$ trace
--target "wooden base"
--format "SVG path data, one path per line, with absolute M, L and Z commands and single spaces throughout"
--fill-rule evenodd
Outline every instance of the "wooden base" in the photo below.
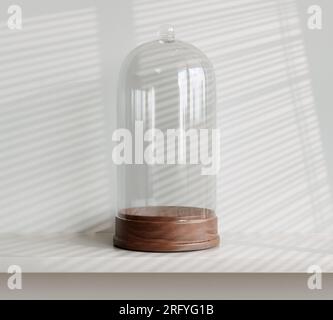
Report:
M 171 206 L 161 206 L 157 207 L 150 207 L 128 208 L 120 210 L 116 219 L 116 232 L 114 238 L 114 245 L 121 248 L 140 251 L 169 252 L 199 250 L 215 247 L 219 244 L 219 238 L 217 228 L 217 218 L 213 210 L 202 208 Z

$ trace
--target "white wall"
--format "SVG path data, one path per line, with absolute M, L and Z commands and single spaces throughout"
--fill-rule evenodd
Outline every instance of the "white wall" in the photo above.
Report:
M 178 38 L 195 44 L 210 57 L 216 69 L 218 92 L 218 120 L 222 133 L 222 168 L 218 178 L 218 212 L 223 232 L 332 232 L 332 193 L 330 186 L 333 182 L 332 119 L 330 78 L 332 71 L 331 23 L 329 17 L 332 4 L 327 0 L 316 0 L 324 9 L 324 31 L 311 31 L 306 28 L 306 8 L 310 1 L 292 0 L 162 0 L 94 0 L 68 1 L 34 0 L 15 2 L 23 7 L 23 31 L 11 31 L 6 27 L 7 9 L 11 1 L 5 0 L 0 6 L 0 232 L 28 232 L 95 231 L 110 223 L 116 197 L 115 170 L 110 164 L 110 137 L 115 125 L 117 79 L 120 65 L 129 50 L 138 44 L 152 39 L 161 23 L 171 23 L 175 25 Z

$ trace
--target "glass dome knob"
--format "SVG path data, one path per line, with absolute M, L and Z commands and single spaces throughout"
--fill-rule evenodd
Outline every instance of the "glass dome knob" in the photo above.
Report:
M 166 42 L 171 42 L 175 40 L 175 33 L 174 28 L 172 25 L 168 24 L 164 25 L 162 25 L 159 30 L 159 37 L 161 41 Z

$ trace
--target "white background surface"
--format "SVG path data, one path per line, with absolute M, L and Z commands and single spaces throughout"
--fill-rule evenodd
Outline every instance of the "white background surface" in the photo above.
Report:
M 307 1 L 282 0 L 164 1 L 142 0 L 108 1 L 50 1 L 33 0 L 19 2 L 23 10 L 23 31 L 9 31 L 6 25 L 8 0 L 0 3 L 0 191 L 0 233 L 14 246 L 18 237 L 13 234 L 42 234 L 84 232 L 92 233 L 109 227 L 114 213 L 116 195 L 115 170 L 110 164 L 111 134 L 115 126 L 116 90 L 119 67 L 127 53 L 135 46 L 154 37 L 160 23 L 174 23 L 178 38 L 195 44 L 210 57 L 216 69 L 218 88 L 218 120 L 222 133 L 222 167 L 218 179 L 218 213 L 220 217 L 221 235 L 238 235 L 226 238 L 236 242 L 252 237 L 263 254 L 269 246 L 271 265 L 264 263 L 264 269 L 274 266 L 276 245 L 291 259 L 302 261 L 300 251 L 309 257 L 320 255 L 326 262 L 332 252 L 329 246 L 322 250 L 317 245 L 318 239 L 328 239 L 333 231 L 332 193 L 333 173 L 331 85 L 332 73 L 332 21 L 332 3 L 327 0 L 315 1 L 323 7 L 323 31 L 311 31 L 306 28 L 307 6 L 314 3 Z M 43 243 L 26 236 L 24 251 L 7 250 L 8 242 L 1 241 L 0 254 L 6 257 L 35 257 L 41 255 L 37 247 Z M 237 258 L 252 259 L 256 254 L 240 246 L 234 253 Z M 70 258 L 72 250 L 65 247 L 59 253 L 50 251 L 50 255 Z M 313 241 L 304 242 L 299 249 L 299 239 L 305 239 L 310 234 Z M 80 255 L 90 257 L 88 244 Z M 221 246 L 215 253 L 228 254 Z M 234 263 L 234 271 L 239 271 L 240 264 Z M 74 240 L 68 247 L 76 246 Z M 63 241 L 61 235 L 56 242 Z M 163 261 L 171 258 L 165 255 Z

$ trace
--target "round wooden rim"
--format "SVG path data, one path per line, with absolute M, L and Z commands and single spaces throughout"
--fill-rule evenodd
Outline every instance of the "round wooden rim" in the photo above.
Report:
M 140 207 L 126 208 L 119 210 L 118 215 L 119 218 L 130 220 L 135 220 L 148 221 L 152 222 L 154 221 L 158 222 L 163 221 L 180 221 L 206 220 L 212 218 L 216 216 L 214 211 L 210 209 L 197 207 L 175 206 L 150 206 L 148 207 Z
M 125 240 L 123 240 L 115 236 L 113 241 L 115 246 L 119 248 L 133 251 L 152 252 L 164 252 L 162 253 L 171 252 L 181 252 L 203 250 L 208 249 L 216 247 L 220 244 L 220 239 L 218 235 L 213 239 L 197 242 L 190 242 L 186 243 L 181 242 L 177 242 L 149 241 L 143 241 L 135 243 L 131 243 Z
M 161 206 L 146 207 L 127 208 L 120 210 L 116 219 L 116 227 L 114 239 L 114 245 L 121 248 L 130 250 L 156 252 L 171 252 L 201 250 L 216 247 L 219 243 L 219 238 L 217 225 L 217 217 L 214 211 L 210 209 L 191 207 Z

